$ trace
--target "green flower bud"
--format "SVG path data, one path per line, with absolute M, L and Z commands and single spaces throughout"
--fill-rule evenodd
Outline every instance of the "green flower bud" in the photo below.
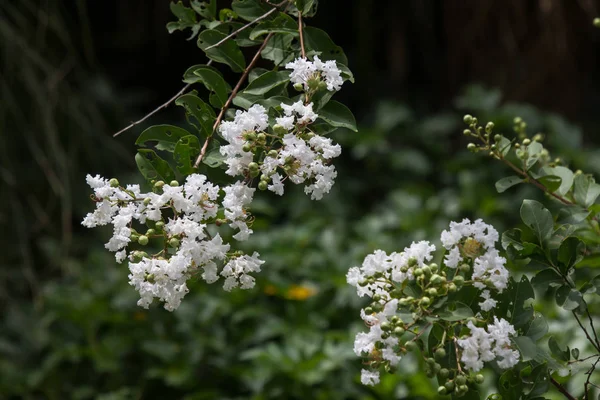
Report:
M 380 328 L 384 331 L 390 331 L 392 330 L 392 326 L 389 322 L 385 321 L 380 324 Z
M 374 301 L 379 302 L 381 299 L 381 295 L 377 293 L 375 294 L 374 294 L 372 298 L 373 300 Z
M 442 368 L 439 372 L 438 374 L 440 378 L 445 379 L 447 379 L 448 378 L 450 373 L 448 369 L 446 368 Z
M 468 392 L 468 386 L 466 385 L 460 385 L 459 387 L 458 385 L 457 391 L 464 393 Z
M 440 347 L 441 348 L 436 349 L 436 350 L 434 354 L 435 358 L 439 360 L 439 359 L 443 359 L 446 355 L 446 353 L 445 349 Z
M 146 235 L 149 236 L 154 235 L 156 233 L 155 229 L 151 228 L 147 230 Z
M 465 136 L 471 135 L 471 130 L 469 129 L 465 129 L 464 128 L 463 133 Z
M 491 133 L 494 128 L 494 123 L 492 122 L 488 122 L 486 125 L 485 129 L 487 133 Z
M 260 171 L 256 169 L 253 169 L 249 170 L 249 173 L 250 177 L 254 178 L 258 177 L 259 174 L 260 176 Z
M 423 272 L 426 276 L 432 275 L 431 274 L 431 268 L 429 266 L 425 265 L 421 268 Z
M 373 303 L 371 306 L 373 310 L 373 311 L 378 312 L 382 311 L 384 307 L 383 306 L 382 304 L 375 302 L 377 303 Z
M 396 327 L 393 332 L 395 336 L 400 337 L 405 333 L 405 329 L 401 327 Z
M 246 140 L 251 141 L 255 141 L 257 137 L 255 132 L 248 132 L 243 136 Z
M 533 141 L 538 142 L 542 142 L 544 138 L 543 134 L 539 133 L 537 133 L 532 139 Z
M 471 115 L 467 114 L 465 116 L 464 114 L 463 120 L 466 124 L 470 125 L 473 121 L 473 117 Z
M 130 236 L 130 241 L 133 242 L 137 242 L 139 238 L 139 235 L 137 234 L 132 233 Z
M 429 265 L 429 269 L 430 268 L 432 272 L 436 272 L 439 268 L 438 264 L 436 263 L 432 263 Z
M 456 275 L 453 280 L 454 284 L 458 287 L 462 286 L 464 283 L 465 278 L 460 275 Z
M 245 152 L 251 152 L 252 148 L 250 144 L 247 143 L 242 146 L 242 150 Z
M 264 174 L 262 174 L 260 178 L 261 181 L 266 181 L 267 183 L 270 179 L 270 177 L 268 175 Z
M 467 146 L 467 148 L 468 150 L 473 152 L 476 151 L 477 147 L 474 143 L 469 143 Z
M 165 182 L 161 180 L 157 181 L 154 185 L 155 188 L 162 188 L 164 186 Z
M 475 383 L 479 384 L 483 383 L 484 379 L 484 376 L 481 374 L 477 374 L 474 378 Z
M 368 285 L 368 281 L 367 280 L 363 280 L 359 282 L 358 285 L 362 287 L 364 287 Z
M 420 268 L 416 268 L 413 273 L 414 275 L 418 277 L 419 276 L 423 275 L 423 270 Z
M 430 296 L 435 297 L 438 295 L 438 292 L 436 288 L 431 288 L 427 290 L 427 292 Z
M 388 332 L 382 332 L 381 337 L 382 339 L 386 339 L 390 337 L 390 333 Z
M 466 384 L 467 379 L 466 378 L 464 375 L 459 375 L 455 378 L 455 382 L 457 386 L 463 385 Z
M 158 221 L 157 223 L 156 221 L 155 227 L 158 231 L 162 231 L 165 225 L 166 224 L 162 221 Z
M 459 270 L 466 273 L 470 271 L 470 266 L 468 264 L 464 263 L 459 266 Z
M 434 373 L 437 374 L 441 371 L 441 365 L 439 363 L 435 363 L 432 368 Z
M 318 77 L 313 77 L 308 79 L 307 84 L 309 88 L 309 89 L 314 90 L 318 89 L 320 81 L 320 78 Z
M 262 132 L 257 135 L 257 141 L 261 142 L 265 142 L 266 140 L 266 135 Z
M 145 276 L 146 280 L 146 281 L 150 283 L 154 283 L 155 281 L 155 275 L 153 274 L 149 274 Z
M 114 188 L 119 187 L 119 181 L 115 178 L 111 178 L 109 182 L 110 186 Z
M 452 381 L 447 381 L 444 386 L 447 390 L 448 392 L 452 392 L 454 390 L 455 386 L 454 382 Z
M 410 340 L 412 341 L 408 341 L 405 343 L 405 347 L 408 351 L 412 351 L 416 350 L 418 346 L 417 345 L 414 341 Z
M 402 296 L 402 291 L 398 289 L 394 289 L 389 292 L 390 296 L 391 297 L 396 299 L 400 299 Z
M 298 91 L 303 91 L 304 89 L 304 87 L 302 83 L 297 83 L 293 85 L 294 89 Z
M 521 117 L 515 117 L 513 121 L 514 124 L 517 125 L 521 124 L 523 121 Z
M 277 158 L 278 154 L 279 153 L 275 150 L 270 150 L 267 154 L 268 156 L 273 158 Z
M 143 202 L 144 205 L 149 205 L 152 200 L 150 199 L 152 198 L 146 197 Z
M 522 143 L 524 143 L 522 144 L 526 146 L 529 145 L 531 142 L 531 140 L 527 138 L 525 139 L 524 139 Z
M 427 306 L 431 304 L 431 300 L 427 297 L 422 297 L 419 303 L 423 306 Z
M 386 346 L 385 345 L 383 342 L 379 341 L 376 341 L 374 347 L 377 349 L 382 349 Z
M 438 387 L 437 391 L 439 395 L 446 395 L 447 393 L 447 389 L 443 386 L 439 386 L 441 387 Z
M 414 257 L 410 257 L 408 261 L 408 265 L 409 267 L 413 267 L 417 265 L 418 264 L 418 260 Z
M 425 372 L 427 377 L 429 378 L 433 378 L 435 374 L 433 370 L 431 369 L 426 369 Z
M 366 315 L 370 315 L 373 314 L 373 309 L 370 307 L 366 307 L 364 310 Z
M 172 187 L 176 187 L 179 186 L 179 182 L 175 180 L 173 180 L 168 184 Z
M 142 245 L 147 245 L 149 240 L 147 236 L 143 235 L 141 236 L 139 236 L 138 241 L 139 244 Z
M 266 181 L 262 180 L 261 180 L 258 185 L 258 189 L 262 191 L 263 191 L 267 190 L 268 186 L 268 183 Z
M 180 244 L 180 243 L 179 239 L 175 238 L 171 238 L 168 243 L 169 243 L 169 246 L 176 248 L 178 248 Z
M 259 165 L 255 162 L 250 162 L 248 166 L 248 168 L 250 171 L 257 170 L 259 169 Z
M 501 141 L 502 137 L 500 134 L 496 134 L 494 137 L 494 141 L 497 142 Z
M 430 281 L 431 283 L 436 285 L 442 283 L 444 280 L 441 276 L 437 274 L 433 274 L 430 279 Z

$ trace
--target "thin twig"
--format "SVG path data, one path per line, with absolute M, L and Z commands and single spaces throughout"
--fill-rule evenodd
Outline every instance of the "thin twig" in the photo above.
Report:
M 298 12 L 298 28 L 300 39 L 301 48 L 301 52 L 302 58 L 306 59 L 306 54 L 304 42 L 303 27 L 302 18 L 302 14 L 300 10 Z
M 455 354 L 456 358 L 457 368 L 458 372 L 462 374 L 462 369 L 460 365 L 460 359 L 458 349 L 458 345 L 456 337 L 453 338 L 453 339 L 455 350 Z
M 593 323 L 593 320 L 590 314 L 589 309 L 587 302 L 586 303 L 584 299 L 584 303 L 586 307 L 586 313 L 588 317 L 590 323 L 591 329 L 594 335 L 594 339 L 595 339 L 597 345 L 600 347 L 600 341 L 597 334 L 596 330 Z
M 171 98 L 166 102 L 147 114 L 141 119 L 131 123 L 131 124 L 112 135 L 115 137 L 137 125 L 143 122 L 155 114 L 162 109 L 167 107 L 188 89 L 192 84 L 187 84 L 180 90 Z
M 588 340 L 597 351 L 600 351 L 600 347 L 596 344 L 590 336 L 588 332 L 583 325 L 574 310 L 572 312 L 579 325 L 584 332 Z
M 249 27 L 254 24 L 264 19 L 279 9 L 275 8 L 272 8 L 272 9 L 264 14 L 233 32 L 218 42 L 212 45 L 203 50 L 206 51 L 219 46 L 229 39 L 230 39 Z
M 198 168 L 206 153 L 209 143 L 211 140 L 225 113 L 231 104 L 232 100 L 236 95 L 249 73 L 258 60 L 262 51 L 266 46 L 269 40 L 275 34 L 271 31 L 266 37 L 251 61 L 246 68 L 226 102 L 222 108 L 213 126 L 212 132 L 206 139 L 199 155 L 194 164 L 194 168 Z
M 584 388 L 584 399 L 588 399 L 589 398 L 588 393 L 588 387 L 590 384 L 590 379 L 599 361 L 600 363 L 600 358 L 598 358 L 593 364 L 589 370 L 586 373 L 588 376 L 585 383 Z
M 564 396 L 570 400 L 578 400 L 570 394 L 564 387 L 564 386 L 557 381 L 552 377 L 550 377 L 551 382 Z

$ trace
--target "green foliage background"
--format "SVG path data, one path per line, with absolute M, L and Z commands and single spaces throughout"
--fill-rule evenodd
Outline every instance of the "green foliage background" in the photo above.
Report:
M 118 111 L 136 102 L 115 92 L 109 78 L 90 73 L 63 8 L 44 8 L 48 23 L 42 39 L 38 36 L 40 17 L 33 2 L 0 4 L 0 40 L 3 59 L 1 123 L 0 244 L 0 398 L 95 399 L 175 398 L 194 399 L 251 399 L 298 398 L 333 399 L 435 398 L 434 386 L 419 370 L 418 360 L 405 357 L 397 374 L 387 376 L 377 388 L 363 387 L 359 381 L 360 360 L 352 352 L 353 335 L 363 328 L 357 312 L 362 304 L 345 281 L 345 272 L 375 249 L 399 250 L 414 240 L 435 239 L 451 220 L 481 217 L 501 231 L 520 224 L 518 212 L 523 197 L 543 199 L 533 188 L 522 185 L 498 196 L 493 183 L 507 174 L 500 165 L 468 153 L 460 136 L 462 113 L 472 112 L 482 120 L 495 120 L 497 131 L 510 133 L 515 114 L 528 121 L 530 131 L 547 133 L 547 146 L 568 161 L 569 165 L 600 176 L 600 150 L 592 146 L 595 139 L 559 115 L 544 112 L 528 104 L 503 101 L 501 91 L 478 85 L 466 86 L 449 105 L 430 112 L 417 101 L 400 102 L 383 90 L 371 97 L 351 101 L 360 122 L 359 134 L 340 129 L 332 137 L 343 146 L 343 155 L 336 164 L 339 178 L 331 194 L 315 204 L 298 189 L 282 198 L 262 192 L 255 202 L 255 234 L 246 245 L 260 252 L 267 262 L 254 290 L 225 293 L 218 285 L 194 284 L 180 309 L 171 314 L 156 306 L 147 311 L 136 306 L 137 294 L 127 283 L 127 266 L 117 265 L 102 245 L 110 235 L 108 230 L 83 231 L 78 222 L 92 207 L 84 181 L 85 173 L 99 173 L 129 182 L 139 179 L 133 165 L 133 134 L 116 142 L 108 134 L 125 123 Z M 559 341 L 585 347 L 568 318 L 548 301 L 540 302 L 538 311 L 553 321 L 550 330 L 559 331 Z M 493 390 L 497 377 L 488 370 L 483 392 Z M 573 379 L 571 388 L 575 394 L 583 383 Z M 184 118 L 181 112 L 170 114 L 171 122 Z M 80 1 L 77 9 L 85 16 L 85 8 Z M 598 302 L 589 305 L 598 314 Z

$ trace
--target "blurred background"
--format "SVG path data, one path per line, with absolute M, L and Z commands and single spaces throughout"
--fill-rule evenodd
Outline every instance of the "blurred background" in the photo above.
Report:
M 462 116 L 469 111 L 482 121 L 493 120 L 501 133 L 510 133 L 515 115 L 526 119 L 530 133 L 545 132 L 549 148 L 573 168 L 600 175 L 599 127 L 600 85 L 598 70 L 600 31 L 593 28 L 592 19 L 600 14 L 600 0 L 487 0 L 321 1 L 317 16 L 306 23 L 323 29 L 345 50 L 357 83 L 346 83 L 336 98 L 350 107 L 359 121 L 359 133 L 337 130 L 332 137 L 344 147 L 342 157 L 336 160 L 338 179 L 332 193 L 316 204 L 292 187 L 282 199 L 264 192 L 255 200 L 255 234 L 246 247 L 258 250 L 266 261 L 255 290 L 226 293 L 219 287 L 196 282 L 180 308 L 172 314 L 155 305 L 148 311 L 136 306 L 137 292 L 127 284 L 127 265 L 118 265 L 102 245 L 110 238 L 110 229 L 85 230 L 79 222 L 93 207 L 84 176 L 89 173 L 118 178 L 122 182 L 141 181 L 134 164 L 135 138 L 148 124 L 185 123 L 183 110 L 172 106 L 115 139 L 112 134 L 166 101 L 182 87 L 181 76 L 188 66 L 206 61 L 194 41 L 186 41 L 187 33 L 168 34 L 164 26 L 172 19 L 167 0 L 88 1 L 0 0 L 0 391 L 0 399 L 433 399 L 435 386 L 419 370 L 419 361 L 406 356 L 397 374 L 385 376 L 378 388 L 364 387 L 359 382 L 360 361 L 352 352 L 353 335 L 364 328 L 358 314 L 362 303 L 345 281 L 345 272 L 375 249 L 400 250 L 414 240 L 435 239 L 451 220 L 482 217 L 501 231 L 520 222 L 517 211 L 524 196 L 541 198 L 532 188 L 520 186 L 498 196 L 493 183 L 508 173 L 500 165 L 465 151 Z M 577 327 L 543 298 L 537 309 L 556 321 L 550 328 L 585 350 L 584 340 L 572 339 Z M 493 392 L 497 374 L 488 370 L 482 393 Z M 581 395 L 583 375 L 570 380 L 570 392 Z

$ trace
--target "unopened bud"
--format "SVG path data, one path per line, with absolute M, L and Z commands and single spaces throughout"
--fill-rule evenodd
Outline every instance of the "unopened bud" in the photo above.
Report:
M 298 91 L 303 91 L 304 89 L 304 87 L 302 83 L 297 83 L 293 85 L 294 89 Z
M 261 180 L 258 185 L 258 189 L 262 191 L 263 191 L 267 190 L 268 186 L 268 183 L 266 181 L 262 180 Z
M 115 178 L 111 178 L 109 182 L 110 186 L 114 188 L 119 187 L 119 181 Z
M 143 235 L 141 236 L 139 236 L 138 241 L 139 244 L 145 246 L 143 245 L 147 245 L 149 240 L 147 236 Z
M 467 145 L 467 149 L 470 151 L 474 152 L 476 150 L 477 146 L 473 143 L 470 143 Z
M 486 125 L 485 129 L 487 133 L 491 133 L 494 128 L 494 123 L 492 122 L 488 122 Z
M 155 188 L 162 188 L 164 186 L 165 182 L 161 180 L 157 181 L 154 185 Z
M 522 143 L 524 144 L 522 145 L 528 146 L 531 142 L 532 141 L 528 138 L 527 138 L 525 139 L 524 139 Z
M 175 180 L 173 180 L 168 184 L 172 187 L 176 187 L 179 186 L 179 182 Z
M 467 124 L 470 125 L 473 121 L 473 117 L 471 115 L 467 114 L 463 117 L 463 121 Z
M 242 150 L 245 152 L 250 152 L 252 148 L 250 144 L 247 143 L 242 146 Z

